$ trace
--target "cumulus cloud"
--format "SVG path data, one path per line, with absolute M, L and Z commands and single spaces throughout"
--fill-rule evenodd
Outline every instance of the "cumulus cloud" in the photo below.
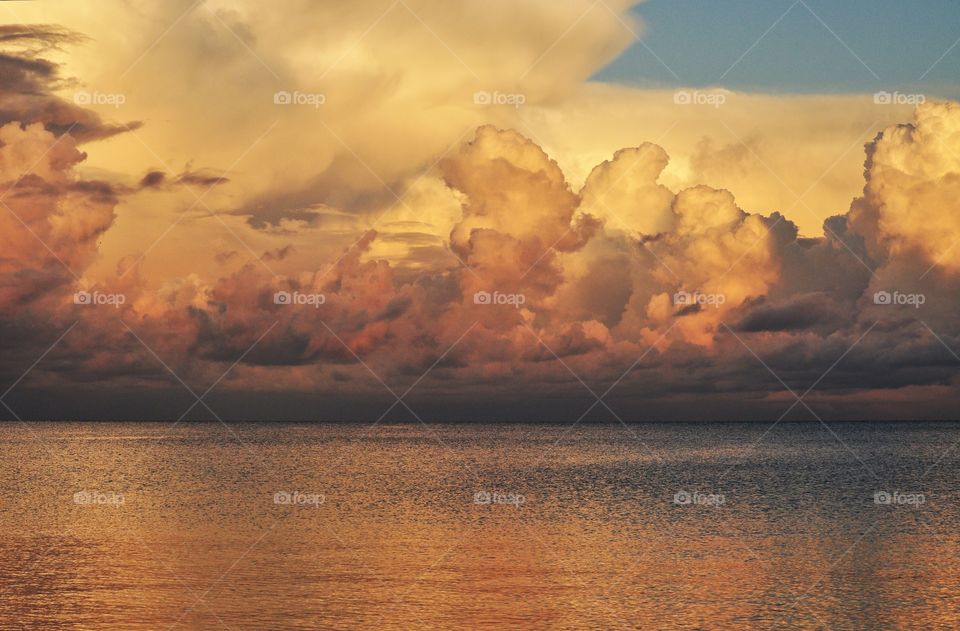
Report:
M 917 107 L 914 122 L 887 128 L 868 146 L 864 195 L 856 204 L 852 216 L 853 222 L 882 251 L 877 255 L 894 257 L 916 255 L 924 257 L 930 265 L 940 265 L 956 270 L 960 265 L 960 248 L 956 247 L 960 221 L 957 206 L 960 195 L 960 158 L 956 149 L 960 141 L 960 104 L 949 102 L 930 102 Z
M 557 253 L 578 250 L 590 237 L 599 225 L 591 215 L 581 215 L 573 219 L 580 200 L 570 189 L 559 167 L 536 144 L 513 131 L 503 131 L 487 126 L 479 129 L 474 140 L 468 143 L 455 155 L 444 161 L 443 171 L 446 182 L 465 197 L 461 220 L 454 225 L 450 238 L 452 247 L 469 269 L 460 276 L 469 291 L 495 290 L 514 293 L 526 290 L 532 300 L 550 296 L 562 279 L 562 273 L 554 262 Z
M 9 312 L 15 307 L 50 298 L 54 291 L 66 289 L 95 256 L 97 241 L 112 223 L 118 196 L 109 183 L 82 180 L 73 175 L 73 169 L 86 155 L 77 149 L 77 141 L 70 135 L 58 137 L 38 122 L 23 126 L 17 122 L 0 126 L 0 187 L 4 191 L 0 211 L 0 266 L 3 283 L 0 292 L 0 305 Z
M 143 25 L 142 37 L 120 38 L 97 29 L 93 12 L 64 4 L 62 11 L 99 36 L 86 39 L 58 27 L 0 30 L 0 44 L 14 47 L 0 62 L 0 173 L 7 209 L 0 208 L 0 326 L 13 370 L 76 320 L 83 335 L 68 336 L 34 377 L 45 385 L 100 383 L 141 387 L 170 382 L 165 365 L 190 383 L 221 383 L 222 389 L 325 394 L 362 400 L 402 383 L 436 399 L 508 401 L 597 388 L 616 383 L 638 401 L 744 399 L 783 402 L 786 384 L 803 391 L 843 358 L 820 388 L 834 402 L 955 395 L 953 356 L 960 334 L 956 316 L 960 105 L 930 102 L 918 108 L 913 123 L 888 126 L 867 146 L 865 181 L 858 177 L 857 135 L 837 140 L 837 128 L 873 135 L 875 113 L 861 96 L 800 98 L 729 94 L 728 128 L 706 131 L 702 114 L 676 108 L 670 93 L 582 83 L 630 42 L 626 1 L 583 14 L 590 4 L 524 3 L 506 26 L 481 3 L 396 5 L 374 25 L 381 37 L 362 38 L 373 4 L 304 3 L 282 15 L 252 2 L 206 3 L 151 49 L 146 46 L 191 3 L 117 3 L 125 21 Z M 75 84 L 63 79 L 56 55 L 66 46 L 95 47 L 103 66 Z M 122 110 L 82 108 L 65 97 L 77 89 L 115 89 L 130 96 Z M 324 93 L 322 107 L 282 106 L 272 100 L 277 89 Z M 76 290 L 121 293 L 124 302 L 104 307 L 72 304 Z M 478 104 L 475 92 L 524 93 L 524 108 Z M 825 184 L 830 193 L 803 198 L 795 180 Z M 770 131 L 769 113 L 782 105 L 788 132 Z M 822 231 L 800 228 L 795 214 L 808 208 Z M 668 121 L 679 116 L 683 123 L 673 136 Z M 117 119 L 149 119 L 142 128 Z
M 846 353 L 860 370 L 855 381 L 838 379 L 841 390 L 885 389 L 949 383 L 949 366 L 936 339 L 904 305 L 874 304 L 872 292 L 885 284 L 908 291 L 904 269 L 883 241 L 869 241 L 881 228 L 865 226 L 871 173 L 863 197 L 853 204 L 859 228 L 851 231 L 846 217 L 833 218 L 823 238 L 799 238 L 796 227 L 780 215 L 760 216 L 742 211 L 731 192 L 700 185 L 675 192 L 657 182 L 666 157 L 652 145 L 620 152 L 574 193 L 558 166 L 536 144 L 514 131 L 485 126 L 440 165 L 443 177 L 460 206 L 460 217 L 450 228 L 449 245 L 461 261 L 456 265 L 405 276 L 387 260 L 371 256 L 380 235 L 369 231 L 330 265 L 277 278 L 253 262 L 210 284 L 199 277 L 168 281 L 157 291 L 146 291 L 137 274 L 124 275 L 129 300 L 120 315 L 179 369 L 200 379 L 215 378 L 216 368 L 243 357 L 234 380 L 262 388 L 263 370 L 272 370 L 271 387 L 294 390 L 334 388 L 359 394 L 373 386 L 364 364 L 391 380 L 410 380 L 433 367 L 422 388 L 437 388 L 449 380 L 469 389 L 525 387 L 541 390 L 570 382 L 570 370 L 600 381 L 616 379 L 639 356 L 660 368 L 631 388 L 676 393 L 779 391 L 754 352 L 798 388 Z M 956 318 L 933 304 L 944 296 L 928 287 L 930 308 L 921 313 L 945 342 L 957 336 Z M 622 222 L 592 216 L 600 190 L 609 191 L 619 208 L 631 210 Z M 620 176 L 632 180 L 624 189 L 604 172 L 626 155 L 639 167 Z M 125 336 L 102 332 L 100 342 L 118 345 L 129 359 L 135 348 Z M 500 304 L 476 300 L 477 291 L 523 297 Z M 85 364 L 86 370 L 116 369 L 100 355 Z M 277 293 L 321 298 L 278 303 Z M 293 249 L 267 252 L 269 260 L 285 260 Z M 647 223 L 647 209 L 665 216 L 661 225 Z M 55 163 L 77 159 L 69 154 L 49 158 Z
M 763 353 L 788 380 L 809 378 L 856 344 L 869 328 L 885 341 L 867 341 L 851 358 L 864 363 L 867 350 L 887 368 L 882 374 L 867 367 L 857 383 L 859 389 L 945 384 L 950 366 L 937 357 L 936 342 L 901 305 L 873 304 L 871 292 L 887 283 L 906 289 L 905 269 L 886 240 L 890 230 L 871 209 L 874 172 L 868 169 L 865 196 L 853 203 L 854 230 L 839 216 L 821 239 L 798 238 L 796 227 L 780 215 L 760 216 L 742 211 L 731 192 L 700 185 L 675 192 L 657 182 L 667 157 L 651 145 L 624 151 L 595 170 L 580 192 L 573 192 L 559 167 L 536 144 L 516 132 L 486 126 L 441 164 L 442 176 L 461 209 L 448 238 L 459 265 L 403 277 L 389 261 L 370 256 L 380 235 L 369 231 L 330 265 L 277 278 L 253 262 L 211 283 L 198 276 L 165 281 L 158 290 L 147 290 L 134 259 L 120 263 L 112 289 L 129 297 L 116 313 L 183 373 L 199 379 L 213 379 L 217 368 L 242 357 L 235 379 L 262 382 L 263 370 L 273 370 L 272 387 L 295 390 L 334 387 L 360 394 L 371 385 L 359 360 L 377 366 L 389 379 L 409 379 L 432 366 L 435 373 L 422 387 L 436 387 L 446 379 L 481 389 L 519 383 L 540 389 L 569 381 L 569 370 L 611 381 L 635 358 L 648 353 L 661 372 L 633 386 L 691 393 L 715 390 L 715 370 L 727 369 L 722 390 L 752 391 L 760 367 L 752 353 Z M 0 173 L 15 184 L 11 206 L 52 251 L 9 238 L 6 279 L 4 301 L 7 313 L 39 285 L 21 279 L 54 273 L 60 279 L 48 285 L 50 315 L 62 317 L 63 303 L 78 285 L 56 268 L 60 261 L 81 271 L 95 253 L 95 241 L 109 228 L 117 199 L 107 186 L 78 181 L 70 171 L 83 157 L 70 137 L 59 138 L 37 125 L 0 127 Z M 132 380 L 145 375 L 135 342 L 114 324 L 69 345 L 79 372 Z M 922 313 L 946 340 L 957 336 L 956 318 L 936 307 Z M 626 217 L 592 216 L 599 194 L 609 195 Z M 523 296 L 509 304 L 477 302 L 477 291 Z M 637 170 L 620 172 L 628 187 L 611 178 L 623 156 L 631 157 Z M 269 261 L 284 261 L 294 250 L 290 247 L 265 253 Z M 318 298 L 278 303 L 277 292 Z M 937 274 L 952 274 L 950 265 L 940 265 Z M 34 162 L 26 175 L 15 165 Z M 931 289 L 930 302 L 943 298 Z
M 656 182 L 669 161 L 669 157 L 662 147 L 646 142 L 641 147 L 618 150 L 612 160 L 604 162 L 592 170 L 585 183 L 582 192 L 584 207 L 604 220 L 610 230 L 624 230 L 633 236 L 654 235 L 671 230 L 676 218 L 671 208 L 674 198 L 673 192 Z

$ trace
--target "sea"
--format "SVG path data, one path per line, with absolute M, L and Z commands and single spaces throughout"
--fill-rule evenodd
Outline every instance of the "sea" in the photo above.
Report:
M 0 629 L 960 629 L 960 423 L 941 422 L 552 424 L 548 423 L 412 424 L 53 422 L 4 422 L 0 424 Z

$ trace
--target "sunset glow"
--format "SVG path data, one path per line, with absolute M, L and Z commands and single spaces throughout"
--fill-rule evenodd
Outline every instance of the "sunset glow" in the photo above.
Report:
M 754 356 L 762 356 L 777 375 L 801 348 L 803 357 L 782 379 L 803 390 L 857 341 L 848 361 L 814 393 L 837 416 L 944 417 L 956 393 L 954 349 L 960 189 L 960 106 L 945 97 L 885 90 L 863 94 L 767 94 L 716 87 L 635 87 L 590 78 L 652 27 L 624 2 L 587 12 L 571 31 L 565 13 L 583 9 L 529 2 L 511 17 L 509 29 L 482 7 L 330 5 L 298 2 L 296 11 L 278 11 L 244 2 L 113 6 L 109 15 L 79 3 L 3 3 L 11 24 L 5 27 L 2 158 L 3 311 L 7 369 L 15 375 L 71 325 L 78 324 L 22 387 L 24 414 L 76 417 L 104 412 L 88 395 L 48 406 L 41 392 L 82 390 L 124 402 L 124 414 L 156 416 L 129 401 L 135 391 L 179 387 L 169 371 L 202 390 L 219 379 L 216 392 L 257 392 L 261 407 L 291 418 L 316 418 L 311 397 L 324 394 L 359 400 L 418 382 L 413 397 L 472 403 L 464 417 L 503 418 L 519 396 L 587 397 L 579 378 L 603 389 L 618 380 L 625 413 L 653 412 L 647 417 L 694 419 L 703 400 L 714 400 L 729 414 L 776 418 L 783 386 Z M 877 292 L 925 295 L 923 305 L 876 304 Z M 522 305 L 475 304 L 477 291 L 524 296 Z M 123 296 L 120 303 L 75 304 L 76 292 Z M 223 414 L 243 419 L 243 408 L 226 403 Z M 347 404 L 330 414 L 346 418 L 360 409 Z M 291 293 L 291 304 L 276 304 L 279 292 Z
M 960 12 L 955 2 L 780 0 L 455 0 L 284 0 L 44 0 L 0 3 L 0 416 L 10 452 L 5 479 L 70 488 L 78 507 L 113 503 L 125 487 L 134 511 L 115 524 L 89 511 L 68 524 L 47 507 L 0 525 L 0 532 L 54 531 L 55 545 L 26 541 L 0 553 L 11 565 L 79 542 L 138 549 L 122 532 L 177 551 L 179 532 L 223 534 L 231 561 L 249 544 L 229 520 L 251 498 L 233 488 L 262 469 L 289 478 L 249 481 L 271 505 L 327 511 L 338 534 L 310 551 L 289 542 L 324 538 L 314 523 L 278 518 L 292 539 L 266 540 L 249 575 L 280 586 L 286 544 L 307 559 L 290 584 L 326 586 L 342 599 L 357 559 L 401 583 L 367 588 L 364 604 L 332 614 L 307 587 L 296 596 L 317 610 L 290 628 L 451 628 L 461 610 L 471 627 L 583 628 L 584 616 L 609 628 L 666 624 L 654 609 L 681 586 L 673 628 L 774 628 L 799 614 L 807 628 L 913 628 L 899 612 L 871 617 L 832 604 L 852 597 L 837 574 L 813 585 L 817 605 L 793 607 L 769 586 L 782 579 L 795 593 L 863 539 L 874 515 L 845 504 L 831 516 L 808 497 L 839 491 L 818 475 L 842 476 L 869 507 L 925 504 L 932 524 L 954 533 L 954 507 L 935 503 L 953 492 L 950 479 L 925 476 L 951 457 L 953 428 L 960 388 Z M 191 576 L 160 609 L 129 621 L 151 628 L 278 627 L 281 606 L 222 594 L 184 604 L 225 569 L 208 549 L 195 558 L 170 552 L 170 565 Z M 887 559 L 853 557 L 864 591 L 926 594 L 918 628 L 957 624 L 955 608 L 927 588 L 958 582 L 944 564 L 909 586 L 885 583 Z M 501 589 L 533 589 L 542 574 L 552 590 L 537 615 L 491 600 L 489 619 L 468 605 Z M 485 533 L 452 567 L 433 568 L 466 523 Z M 514 528 L 502 504 L 550 541 L 544 548 L 510 550 Z M 932 423 L 895 431 L 926 432 L 916 444 L 846 421 Z M 211 523 L 183 505 L 167 520 L 161 509 L 197 488 Z M 599 589 L 611 576 L 646 610 L 640 616 Z M 26 589 L 4 613 L 43 625 Z M 704 552 L 676 551 L 694 566 L 672 568 L 670 532 Z M 716 450 L 696 444 L 697 429 L 660 427 L 660 421 L 702 423 Z M 644 552 L 656 570 L 638 576 L 617 565 Z M 593 562 L 573 588 L 552 572 Z M 166 588 L 152 582 L 129 599 L 139 609 Z M 239 519 L 265 537 L 264 514 L 254 506 Z M 389 485 L 420 475 L 437 486 L 413 491 Z M 396 603 L 409 592 L 428 608 L 424 618 Z M 942 561 L 950 540 L 925 541 L 921 548 Z M 914 487 L 893 484 L 894 473 L 922 471 Z M 66 582 L 82 592 L 98 579 L 81 573 Z M 687 518 L 702 500 L 715 511 L 701 522 Z M 405 451 L 436 440 L 454 453 Z M 481 498 L 466 507 L 435 501 L 452 495 Z M 341 490 L 311 491 L 321 473 Z M 170 435 L 184 451 L 154 453 Z M 42 437 L 46 455 L 16 441 Z M 905 521 L 895 522 L 889 540 L 903 542 Z M 27 476 L 20 467 L 39 458 L 48 464 Z M 126 585 L 129 568 L 106 563 Z M 165 486 L 138 477 L 140 463 Z M 757 424 L 723 433 L 726 422 Z

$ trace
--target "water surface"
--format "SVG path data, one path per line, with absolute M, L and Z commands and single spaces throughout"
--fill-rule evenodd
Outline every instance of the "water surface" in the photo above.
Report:
M 778 424 L 687 424 L 569 427 L 558 425 L 368 425 L 71 423 L 0 423 L 0 628 L 195 629 L 469 629 L 483 628 L 564 629 L 951 629 L 960 626 L 960 516 L 957 492 L 960 425 L 944 423 Z

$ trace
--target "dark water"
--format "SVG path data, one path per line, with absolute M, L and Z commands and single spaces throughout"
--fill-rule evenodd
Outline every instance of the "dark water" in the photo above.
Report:
M 615 629 L 952 629 L 960 627 L 960 475 L 958 468 L 960 424 L 793 424 L 730 424 L 567 427 L 543 425 L 405 425 L 370 428 L 364 425 L 216 424 L 60 423 L 0 424 L 0 628 L 169 629 L 414 629 Z

